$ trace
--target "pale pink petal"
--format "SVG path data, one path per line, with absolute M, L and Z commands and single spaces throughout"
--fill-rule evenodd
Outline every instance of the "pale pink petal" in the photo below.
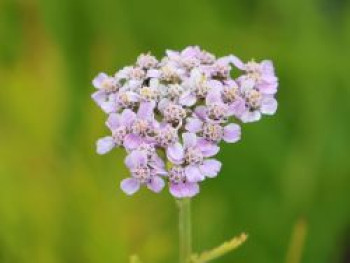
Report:
M 109 136 L 107 137 L 105 137 L 98 140 L 96 144 L 97 149 L 97 153 L 102 155 L 110 151 L 115 147 L 115 143 L 113 137 Z
M 180 97 L 179 101 L 181 105 L 188 106 L 193 106 L 196 102 L 196 96 L 191 92 L 189 91 L 185 93 Z
M 155 106 L 155 103 L 153 102 L 141 102 L 137 113 L 137 117 L 141 119 L 148 120 L 152 119 L 153 115 L 153 111 Z
M 144 81 L 140 80 L 138 80 L 132 79 L 128 81 L 128 84 L 127 84 L 130 89 L 131 90 L 135 90 L 141 87 L 142 86 L 142 82 Z M 139 99 L 139 95 L 136 94 L 138 93 L 131 92 L 127 92 L 127 93 L 129 97 L 132 101 L 137 101 Z
M 145 166 L 147 163 L 147 154 L 141 151 L 132 151 L 125 159 L 125 165 L 130 169 L 132 169 Z
M 132 150 L 137 148 L 142 142 L 142 138 L 139 136 L 135 134 L 127 134 L 124 139 L 123 144 L 124 147 L 128 150 Z
M 218 161 L 214 159 L 208 159 L 203 162 L 203 163 L 200 167 L 201 172 L 206 176 L 212 178 L 212 177 L 216 177 L 220 170 L 222 165 L 221 162 Z
M 108 117 L 107 121 L 106 122 L 107 127 L 112 131 L 116 129 L 120 126 L 120 115 L 116 113 L 111 113 Z
M 107 93 L 103 90 L 99 90 L 95 92 L 91 95 L 91 97 L 96 103 L 96 104 L 100 106 L 103 103 L 107 101 L 108 97 Z
M 176 183 L 171 183 L 169 189 L 170 192 L 174 197 L 179 198 L 192 197 L 199 193 L 199 186 L 197 183 L 193 183 L 187 182 L 186 183 L 182 183 L 174 184 Z
M 158 104 L 158 107 L 159 111 L 163 112 L 164 109 L 171 103 L 169 99 L 165 98 L 163 99 L 161 99 Z
M 140 97 L 137 93 L 130 91 L 131 92 L 127 92 L 128 100 L 129 98 L 130 102 L 138 102 L 140 98 Z M 141 83 L 142 85 L 142 80 Z
M 197 137 L 195 133 L 187 132 L 182 134 L 184 148 L 187 148 L 196 146 L 197 142 Z
M 244 112 L 240 117 L 240 119 L 241 119 L 243 123 L 255 122 L 259 120 L 260 120 L 261 116 L 261 113 L 258 111 L 254 111 L 252 112 L 248 110 Z
M 108 114 L 114 112 L 116 112 L 117 108 L 116 95 L 114 94 L 110 94 L 106 99 L 106 101 L 102 102 L 100 105 L 101 109 Z
M 197 133 L 202 130 L 203 123 L 200 119 L 196 118 L 188 118 L 187 121 L 185 128 L 190 132 L 195 133 Z
M 138 102 L 140 98 L 140 97 L 137 93 L 130 91 L 129 93 L 128 91 L 128 96 L 130 101 L 133 102 Z
M 196 57 L 200 55 L 201 53 L 200 48 L 197 46 L 190 46 L 188 47 L 183 50 L 182 49 L 181 56 L 186 57 Z
M 129 66 L 125 67 L 120 70 L 115 74 L 115 78 L 119 80 L 122 79 L 128 79 L 132 70 L 133 70 L 133 67 L 132 66 Z
M 111 101 L 106 101 L 108 102 L 103 102 L 100 106 L 103 111 L 108 114 L 111 113 L 116 112 L 116 103 Z
M 157 168 L 164 168 L 165 166 L 163 159 L 161 158 L 157 155 L 156 155 L 152 157 L 152 162 L 150 164 L 152 167 Z
M 151 190 L 156 193 L 158 193 L 164 188 L 165 184 L 164 180 L 158 176 L 154 176 L 151 181 L 151 182 L 147 184 L 147 187 Z
M 187 182 L 184 184 L 183 193 L 183 197 L 192 197 L 199 193 L 199 187 L 198 183 L 195 183 Z
M 263 98 L 261 104 L 261 111 L 262 113 L 267 115 L 271 115 L 275 114 L 275 113 L 277 109 L 277 103 L 276 99 L 275 99 L 271 97 L 266 97 L 268 98 Z
M 137 192 L 140 188 L 140 183 L 137 179 L 133 178 L 126 178 L 121 181 L 120 186 L 123 191 L 124 192 L 128 195 L 132 195 Z
M 164 169 L 166 168 L 158 167 L 154 166 L 150 164 L 150 167 L 151 165 L 153 169 L 154 167 L 154 173 L 161 176 L 165 176 L 169 173 Z
M 211 90 L 208 94 L 206 98 L 206 104 L 208 105 L 216 103 L 222 103 L 222 101 L 221 94 L 219 90 Z
M 263 94 L 269 95 L 273 95 L 277 92 L 278 86 L 278 82 L 275 82 L 269 83 L 264 80 L 262 83 L 260 83 L 258 87 L 260 92 Z
M 181 144 L 179 143 L 175 143 L 167 148 L 167 156 L 170 161 L 175 164 L 180 164 L 183 162 L 184 154 L 184 150 Z
M 246 110 L 246 104 L 244 99 L 240 98 L 239 98 L 233 102 L 229 105 L 229 113 L 232 114 L 237 117 L 241 116 Z
M 270 74 L 273 75 L 274 73 L 274 69 L 273 62 L 270 60 L 264 60 L 260 63 L 262 71 L 262 72 L 266 74 Z
M 244 79 L 243 77 L 240 83 L 240 88 L 242 93 L 244 94 L 248 92 L 253 89 L 256 83 L 254 80 L 248 77 L 244 77 Z
M 154 88 L 152 89 L 157 89 L 161 88 L 159 83 L 159 79 L 155 78 L 151 78 L 153 79 L 150 79 L 149 83 L 149 87 Z
M 210 89 L 210 90 L 214 90 L 218 92 L 221 92 L 223 88 L 223 86 L 221 82 L 217 80 L 209 80 L 207 84 Z M 221 102 L 221 99 L 220 100 Z
M 171 59 L 175 59 L 179 57 L 179 52 L 171 50 L 166 50 L 166 55 Z
M 233 64 L 236 67 L 241 70 L 244 70 L 245 68 L 245 64 L 237 57 L 233 55 L 230 55 L 229 58 L 229 62 Z
M 203 175 L 198 167 L 193 165 L 189 165 L 191 166 L 187 166 L 185 169 L 186 179 L 187 177 L 188 182 L 199 182 L 204 180 L 205 178 L 205 176 Z
M 153 168 L 153 174 L 156 175 L 165 176 L 169 173 L 165 170 L 165 165 L 163 160 L 158 155 L 154 155 L 149 163 L 149 166 Z
M 159 70 L 153 69 L 151 69 L 147 71 L 147 77 L 150 78 L 159 78 L 161 76 L 161 72 Z
M 170 192 L 174 197 L 179 198 L 183 198 L 184 196 L 184 184 L 182 183 L 177 184 L 173 183 L 171 183 L 169 189 Z
M 198 139 L 197 147 L 200 149 L 204 157 L 210 157 L 215 155 L 219 152 L 220 148 L 215 144 L 204 139 L 205 138 L 202 138 Z
M 205 106 L 201 105 L 202 106 L 197 106 L 195 109 L 195 113 L 200 119 L 205 120 L 207 117 L 207 110 Z
M 130 109 L 126 109 L 122 112 L 121 116 L 121 120 L 120 120 L 122 125 L 124 125 L 128 127 L 132 125 L 136 118 L 136 114 L 131 110 Z
M 226 142 L 233 143 L 239 141 L 241 137 L 241 128 L 238 124 L 232 123 L 224 127 L 224 133 L 223 138 Z
M 237 82 L 231 79 L 228 80 L 224 81 L 224 83 L 227 87 L 232 88 L 238 88 L 238 84 L 236 83 Z
M 103 82 L 108 78 L 108 75 L 104 73 L 100 73 L 93 79 L 92 83 L 96 89 L 101 89 L 102 87 Z

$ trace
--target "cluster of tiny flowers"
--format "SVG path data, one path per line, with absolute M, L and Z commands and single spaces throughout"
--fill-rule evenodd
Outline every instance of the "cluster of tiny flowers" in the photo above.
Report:
M 168 50 L 165 57 L 160 60 L 149 54 L 141 54 L 134 65 L 125 67 L 112 76 L 100 72 L 92 82 L 97 90 L 91 97 L 108 116 L 106 124 L 110 131 L 110 135 L 97 140 L 97 153 L 104 154 L 116 147 L 122 147 L 128 152 L 124 163 L 130 171 L 130 177 L 121 181 L 120 187 L 126 194 L 131 195 L 138 191 L 141 186 L 145 186 L 152 191 L 158 193 L 168 184 L 170 193 L 177 198 L 191 197 L 199 193 L 199 183 L 208 178 L 216 177 L 221 169 L 221 162 L 215 159 L 221 142 L 234 143 L 241 139 L 241 128 L 237 122 L 245 123 L 258 121 L 262 115 L 273 115 L 277 108 L 276 94 L 278 85 L 278 81 L 271 61 L 265 60 L 259 63 L 254 61 L 245 63 L 233 55 L 218 58 L 196 46 L 187 48 L 180 52 Z M 233 78 L 232 73 L 240 77 Z

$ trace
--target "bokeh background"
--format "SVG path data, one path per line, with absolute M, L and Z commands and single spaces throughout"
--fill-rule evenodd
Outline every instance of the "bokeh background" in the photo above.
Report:
M 218 55 L 233 53 L 246 60 L 269 58 L 274 61 L 280 81 L 278 113 L 257 123 L 243 126 L 243 139 L 237 144 L 223 147 L 219 158 L 225 163 L 220 177 L 203 183 L 200 195 L 193 200 L 193 223 L 194 247 L 197 252 L 208 249 L 244 231 L 250 234 L 249 240 L 242 248 L 223 257 L 215 262 L 280 263 L 350 263 L 350 72 L 350 3 L 346 0 L 206 0 L 202 1 L 70 0 L 0 0 L 0 263 L 59 263 L 128 262 L 129 254 L 138 253 L 144 263 L 177 262 L 177 210 L 174 201 L 166 191 L 156 196 L 145 189 L 130 199 L 119 190 L 119 181 L 128 175 L 123 165 L 124 152 L 118 149 L 105 156 L 95 155 L 95 140 L 108 132 L 104 125 L 105 116 L 89 98 L 93 90 L 91 80 L 100 70 L 113 74 L 120 67 L 133 63 L 139 53 L 150 51 L 160 58 L 166 48 L 179 49 L 196 44 Z M 302 252 L 300 260 L 287 255 Z

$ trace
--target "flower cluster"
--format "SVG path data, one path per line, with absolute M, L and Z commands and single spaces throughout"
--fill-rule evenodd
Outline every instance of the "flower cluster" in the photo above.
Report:
M 218 58 L 196 46 L 187 48 L 180 52 L 168 50 L 165 57 L 160 60 L 149 54 L 141 54 L 134 65 L 125 67 L 112 76 L 100 72 L 92 82 L 97 90 L 91 97 L 108 116 L 106 124 L 112 135 L 97 140 L 97 153 L 104 154 L 116 147 L 124 147 L 128 153 L 124 163 L 130 170 L 130 177 L 121 181 L 121 188 L 126 194 L 131 195 L 138 191 L 143 184 L 153 192 L 160 192 L 167 181 L 170 193 L 177 198 L 191 197 L 199 193 L 199 182 L 217 176 L 221 168 L 221 163 L 213 157 L 220 151 L 219 142 L 235 143 L 241 139 L 241 128 L 236 122 L 240 121 L 244 123 L 258 121 L 262 115 L 273 115 L 277 108 L 277 102 L 274 96 L 277 91 L 278 81 L 271 61 L 265 60 L 259 63 L 252 61 L 245 63 L 233 55 Z M 231 71 L 240 76 L 235 78 L 231 75 Z

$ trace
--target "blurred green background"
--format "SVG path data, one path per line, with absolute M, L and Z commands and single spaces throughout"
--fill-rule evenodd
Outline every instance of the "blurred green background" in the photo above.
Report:
M 279 109 L 276 116 L 265 118 L 258 123 L 243 126 L 243 140 L 237 144 L 224 146 L 219 157 L 225 164 L 219 178 L 202 183 L 201 194 L 193 200 L 193 226 L 195 251 L 201 251 L 210 248 L 244 231 L 250 234 L 248 242 L 240 249 L 221 258 L 217 262 L 278 263 L 285 262 L 296 222 L 303 220 L 307 235 L 303 247 L 301 263 L 350 263 L 350 73 L 350 3 L 346 0 L 216 0 L 195 1 L 77 0 L 0 0 L 0 263 L 127 262 L 129 254 L 138 253 L 145 263 L 177 262 L 177 210 L 174 201 L 165 190 L 160 196 L 144 190 L 130 199 L 119 190 L 119 181 L 128 175 L 123 163 L 124 153 L 120 149 L 102 157 L 95 154 L 95 140 L 108 133 L 104 125 L 105 116 L 89 97 L 93 90 L 91 80 L 100 70 L 113 74 L 120 67 L 133 63 L 139 53 L 150 51 L 160 58 L 166 48 L 179 49 L 196 44 L 218 55 L 233 53 L 245 60 L 269 58 L 273 60 L 280 80 Z

